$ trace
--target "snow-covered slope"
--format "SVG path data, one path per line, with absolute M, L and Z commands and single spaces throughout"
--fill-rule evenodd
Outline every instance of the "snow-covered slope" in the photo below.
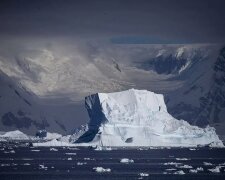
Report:
M 97 92 L 102 92 L 106 93 L 125 90 L 132 88 L 145 89 L 159 93 L 164 94 L 168 110 L 172 115 L 178 119 L 183 119 L 194 125 L 204 127 L 209 124 L 216 128 L 218 135 L 225 135 L 224 106 L 225 102 L 224 93 L 223 74 L 223 61 L 222 45 L 208 44 L 170 44 L 164 45 L 156 44 L 130 44 L 126 45 L 110 44 L 103 42 L 84 42 L 64 44 L 61 40 L 52 46 L 46 46 L 47 42 L 36 42 L 28 43 L 22 41 L 18 44 L 12 41 L 6 46 L 0 48 L 0 130 L 9 131 L 17 129 L 30 134 L 34 134 L 39 129 L 66 134 L 73 132 L 75 128 L 87 122 L 88 117 L 84 105 L 84 97 Z
M 192 146 L 212 144 L 216 146 L 223 146 L 222 142 L 217 135 L 214 128 L 208 126 L 208 127 L 204 129 L 196 126 L 192 126 L 187 122 L 183 120 L 178 120 L 174 118 L 167 112 L 167 108 L 165 104 L 163 95 L 154 93 L 146 90 L 141 90 L 129 89 L 131 90 L 113 93 L 99 93 L 86 97 L 85 102 L 90 117 L 89 130 L 80 137 L 76 142 L 82 145 L 116 146 Z
M 22 132 L 18 130 L 14 130 L 16 131 L 12 131 L 1 133 L 0 135 L 0 139 L 13 140 L 28 140 L 31 138 Z

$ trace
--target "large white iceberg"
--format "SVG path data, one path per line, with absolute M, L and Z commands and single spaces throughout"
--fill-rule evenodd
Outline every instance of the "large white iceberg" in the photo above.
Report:
M 86 107 L 90 118 L 89 129 L 81 136 L 78 139 L 75 143 L 82 146 L 90 145 L 105 146 L 158 146 L 187 147 L 201 145 L 223 146 L 222 142 L 217 135 L 213 127 L 200 128 L 196 126 L 192 126 L 187 122 L 183 120 L 178 120 L 173 117 L 167 112 L 167 108 L 165 104 L 163 95 L 154 93 L 146 90 L 139 90 L 131 89 L 126 91 L 111 93 L 99 93 L 91 95 L 85 98 Z

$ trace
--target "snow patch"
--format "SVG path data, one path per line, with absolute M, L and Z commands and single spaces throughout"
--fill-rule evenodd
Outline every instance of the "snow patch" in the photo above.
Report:
M 0 139 L 4 139 L 15 140 L 28 140 L 30 139 L 29 136 L 18 130 L 14 130 L 16 131 L 12 131 L 6 132 L 0 135 Z

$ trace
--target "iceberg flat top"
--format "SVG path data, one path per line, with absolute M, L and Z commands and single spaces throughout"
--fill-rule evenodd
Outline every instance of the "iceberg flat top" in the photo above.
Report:
M 78 139 L 77 143 L 90 143 L 102 146 L 190 146 L 214 144 L 214 145 L 223 146 L 222 142 L 217 135 L 214 128 L 210 127 L 205 128 L 205 129 L 190 125 L 189 123 L 183 120 L 178 120 L 171 116 L 167 111 L 166 105 L 162 94 L 158 94 L 145 90 L 139 90 L 131 89 L 126 91 L 111 93 L 99 93 L 91 95 L 85 98 L 86 107 L 90 117 L 89 130 L 82 136 Z

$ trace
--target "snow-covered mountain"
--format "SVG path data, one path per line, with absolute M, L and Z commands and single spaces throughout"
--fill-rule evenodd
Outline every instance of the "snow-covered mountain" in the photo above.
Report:
M 223 94 L 224 60 L 222 45 L 204 44 L 174 45 L 127 45 L 109 44 L 87 43 L 71 45 L 59 44 L 50 48 L 39 44 L 24 44 L 19 48 L 11 48 L 9 53 L 7 48 L 0 50 L 0 118 L 0 129 L 5 131 L 17 129 L 34 134 L 36 130 L 44 128 L 51 132 L 59 132 L 63 134 L 73 132 L 75 128 L 88 121 L 88 117 L 84 105 L 84 97 L 91 94 L 99 92 L 112 92 L 124 90 L 134 87 L 140 89 L 145 89 L 166 95 L 166 102 L 169 112 L 178 119 L 184 119 L 192 124 L 196 124 L 202 126 L 209 124 L 215 127 L 220 136 L 224 134 L 223 130 L 225 126 L 224 115 L 224 98 Z M 16 45 L 9 45 L 10 48 Z

